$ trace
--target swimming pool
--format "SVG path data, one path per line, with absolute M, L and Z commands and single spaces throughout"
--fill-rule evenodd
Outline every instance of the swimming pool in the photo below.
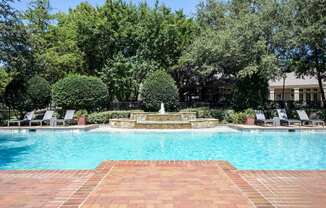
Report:
M 251 132 L 247 131 L 231 132 L 197 132 L 193 131 L 177 132 L 111 132 L 59 131 L 13 132 L 0 132 L 0 170 L 58 169 L 94 169 L 104 160 L 226 160 L 239 169 L 292 170 L 326 170 L 326 132 L 265 132 L 261 131 Z

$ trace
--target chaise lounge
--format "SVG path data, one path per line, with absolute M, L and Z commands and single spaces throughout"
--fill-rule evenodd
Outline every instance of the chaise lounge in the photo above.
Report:
M 49 120 L 53 117 L 54 111 L 46 111 L 44 115 L 42 120 L 31 120 L 30 122 L 30 126 L 34 123 L 39 123 L 41 127 L 43 124 L 43 123 L 48 121 L 49 122 L 51 121 Z
M 274 122 L 273 119 L 266 119 L 265 114 L 264 115 L 263 111 L 255 110 L 256 118 L 256 124 L 263 124 L 265 126 L 268 124 L 272 124 L 272 126 Z
M 297 112 L 301 121 L 302 125 L 311 124 L 313 126 L 317 126 L 322 125 L 323 127 L 325 126 L 325 122 L 319 119 L 310 119 L 305 110 L 297 110 Z
M 22 123 L 29 123 L 29 127 L 31 125 L 31 121 L 34 115 L 34 111 L 26 113 L 26 115 L 25 115 L 23 120 L 9 120 L 8 123 L 8 127 L 9 127 L 11 123 L 15 123 L 19 125 L 17 126 L 21 126 Z
M 281 124 L 284 123 L 288 125 L 289 126 L 293 124 L 299 124 L 301 126 L 302 124 L 300 120 L 290 119 L 289 120 L 285 109 L 277 109 L 277 111 Z
M 64 127 L 66 124 L 66 123 L 74 121 L 74 118 L 75 110 L 67 110 L 65 115 L 64 119 L 59 119 L 55 122 L 58 124 L 58 123 L 62 123 Z

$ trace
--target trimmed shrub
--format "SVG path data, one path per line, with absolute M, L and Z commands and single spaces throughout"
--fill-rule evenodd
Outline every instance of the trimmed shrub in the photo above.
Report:
M 212 118 L 212 116 L 210 112 L 209 108 L 203 107 L 201 108 L 189 108 L 181 110 L 181 112 L 194 112 L 196 113 L 196 117 L 199 118 Z
M 158 111 L 162 102 L 164 103 L 167 111 L 173 111 L 177 109 L 177 104 L 179 99 L 177 86 L 176 86 L 175 82 L 171 76 L 164 71 L 158 70 L 149 75 L 144 81 L 141 91 L 141 96 L 143 100 L 146 110 L 151 111 Z
M 90 111 L 94 111 L 94 110 L 102 108 L 105 104 L 107 100 L 108 95 L 106 85 L 98 78 L 90 76 L 76 75 L 69 75 L 65 78 L 60 80 L 54 84 L 53 89 L 53 100 L 56 105 L 61 107 L 65 109 L 84 109 Z
M 6 86 L 5 91 L 3 98 L 5 105 L 13 109 L 17 110 L 20 114 L 21 116 L 25 113 L 23 112 L 29 111 L 33 109 L 31 105 L 30 101 L 26 92 L 26 87 L 27 83 L 22 79 L 16 78 L 18 79 L 14 79 Z
M 27 84 L 27 87 L 26 92 L 30 101 L 32 109 L 41 109 L 46 107 L 50 104 L 51 100 L 51 89 L 50 85 L 47 80 L 39 76 L 35 76 L 29 80 Z
M 219 120 L 220 121 L 221 121 L 225 120 L 226 110 L 220 109 L 210 109 L 210 111 L 211 117 L 212 117 Z
M 109 123 L 110 118 L 111 119 L 122 118 L 129 118 L 131 112 L 129 111 L 107 111 L 105 112 L 93 113 L 88 115 L 88 123 L 91 124 L 104 124 Z
M 222 109 L 210 109 L 206 107 L 201 107 L 203 108 L 189 108 L 181 110 L 181 112 L 195 112 L 198 119 L 199 118 L 214 118 L 220 120 L 218 121 L 223 121 L 225 118 L 226 110 Z

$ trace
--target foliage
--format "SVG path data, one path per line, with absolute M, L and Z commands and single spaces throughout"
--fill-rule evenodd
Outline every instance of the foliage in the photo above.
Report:
M 32 54 L 32 60 L 33 64 L 32 66 L 33 72 L 42 73 L 43 75 L 43 70 L 46 70 L 47 66 L 44 57 L 47 48 L 49 43 L 47 39 L 48 32 L 51 19 L 49 12 L 49 0 L 31 0 L 29 8 L 23 13 L 23 21 L 27 24 L 26 29 L 28 34 L 28 42 L 31 48 Z
M 227 112 L 225 118 L 226 121 L 230 123 L 237 124 L 244 124 L 246 120 L 248 117 L 253 118 L 255 118 L 255 113 L 253 109 L 247 109 L 243 111 L 236 112 L 232 110 Z
M 264 11 L 273 8 L 267 0 L 249 3 L 244 2 L 238 7 L 239 11 L 235 12 L 231 6 L 223 8 L 228 9 L 224 12 L 223 23 L 223 27 L 218 27 L 207 24 L 200 36 L 194 40 L 191 46 L 186 50 L 179 63 L 179 71 L 192 71 L 186 79 L 196 80 L 194 81 L 184 81 L 182 82 L 191 85 L 180 86 L 182 92 L 187 92 L 187 89 L 196 88 L 202 89 L 215 79 L 228 79 L 231 84 L 233 79 L 236 87 L 234 92 L 234 104 L 240 109 L 257 106 L 256 97 L 252 96 L 258 93 L 262 99 L 258 102 L 263 104 L 267 97 L 267 82 L 278 73 L 277 60 L 272 48 L 274 31 L 268 25 L 270 18 L 270 14 Z M 264 8 L 262 9 L 252 10 L 251 7 Z M 241 102 L 243 98 L 247 98 L 245 102 Z M 198 86 L 191 86 L 195 83 Z M 215 10 L 216 6 L 211 9 Z M 219 21 L 220 18 L 215 21 Z
M 0 3 L 0 64 L 8 70 L 12 72 L 16 72 L 21 77 L 25 76 L 29 76 L 34 72 L 31 70 L 32 62 L 32 56 L 30 48 L 28 41 L 28 35 L 22 22 L 17 11 L 12 8 L 12 4 L 15 0 L 2 0 Z
M 87 110 L 78 110 L 75 114 L 76 118 L 78 119 L 83 116 L 88 116 L 88 114 Z
M 4 70 L 0 68 L 0 101 L 5 91 L 6 86 L 8 85 L 11 80 L 11 76 Z
M 108 96 L 106 87 L 104 83 L 98 78 L 89 76 L 77 75 L 68 75 L 68 76 L 54 84 L 53 89 L 53 101 L 56 105 L 61 107 L 65 109 L 85 109 L 91 111 L 102 108 L 105 104 L 107 100 L 107 96 Z
M 192 108 L 182 109 L 181 112 L 195 112 L 198 119 L 199 118 L 214 118 L 220 120 L 218 121 L 223 121 L 227 112 L 227 110 L 223 109 L 212 109 L 204 107 L 200 108 Z
M 209 0 L 205 1 L 201 1 L 198 6 L 197 9 L 197 21 L 199 25 L 203 28 L 208 27 L 215 29 L 219 29 L 225 25 L 225 19 L 226 5 L 225 5 L 220 2 L 216 0 Z
M 9 108 L 14 109 L 20 112 L 21 116 L 24 112 L 32 110 L 32 107 L 29 99 L 26 92 L 26 85 L 27 85 L 24 81 L 24 80 L 16 78 L 17 79 L 14 79 L 6 86 L 4 96 L 3 95 L 4 102 Z
M 209 0 L 199 3 L 195 18 L 189 18 L 181 11 L 174 11 L 158 2 L 152 7 L 143 2 L 137 5 L 123 0 L 106 1 L 103 5 L 95 7 L 84 2 L 64 13 L 53 13 L 49 11 L 51 7 L 48 0 L 31 0 L 27 10 L 21 13 L 11 8 L 15 0 L 1 0 L 0 5 L 0 65 L 6 72 L 0 69 L 0 93 L 9 82 L 13 79 L 4 96 L 10 105 L 21 110 L 32 108 L 25 94 L 28 80 L 35 75 L 39 75 L 52 84 L 72 73 L 100 77 L 109 92 L 109 100 L 128 101 L 138 100 L 141 86 L 146 76 L 159 69 L 164 69 L 175 79 L 181 101 L 187 101 L 199 98 L 200 101 L 215 102 L 220 98 L 214 94 L 221 88 L 231 88 L 233 92 L 225 98 L 235 110 L 240 111 L 250 107 L 261 108 L 266 105 L 268 97 L 268 81 L 292 70 L 299 76 L 310 75 L 318 78 L 321 94 L 324 95 L 323 83 L 326 79 L 325 2 L 321 0 L 294 0 L 280 1 L 258 0 L 233 0 L 229 1 Z M 13 83 L 19 84 L 15 89 Z M 326 99 L 323 95 L 323 100 L 326 105 Z M 11 74 L 9 79 L 5 73 Z
M 326 79 L 326 43 L 325 39 L 326 29 L 325 25 L 326 23 L 326 15 L 325 17 L 326 10 L 325 1 L 321 0 L 290 0 L 287 5 L 286 16 L 291 22 L 291 30 L 288 30 L 287 37 L 290 40 L 287 45 L 292 56 L 292 66 L 298 75 L 310 75 L 317 78 L 322 97 L 322 101 L 326 107 L 326 99 L 324 93 L 324 87 L 322 82 Z
M 33 109 L 41 109 L 46 107 L 50 104 L 51 100 L 51 88 L 49 83 L 43 78 L 39 76 L 34 76 L 27 82 L 27 86 L 26 93 Z
M 130 116 L 130 112 L 128 111 L 108 111 L 104 112 L 94 113 L 88 115 L 88 122 L 91 124 L 104 124 L 109 123 L 110 118 L 111 119 L 124 118 L 129 118 Z
M 176 110 L 177 106 L 178 98 L 178 90 L 176 86 L 175 82 L 172 77 L 162 70 L 158 70 L 149 75 L 144 81 L 141 91 L 141 96 L 145 105 L 146 109 L 150 111 L 159 111 L 161 103 L 164 103 L 166 110 L 171 111 Z
M 199 118 L 212 118 L 212 116 L 209 108 L 203 107 L 201 108 L 192 108 L 182 109 L 181 112 L 194 112 L 196 113 L 196 117 Z
M 244 112 L 238 112 L 230 111 L 229 113 L 228 111 L 228 115 L 227 113 L 225 119 L 228 123 L 239 124 L 244 124 L 245 120 L 246 120 L 247 116 Z
M 158 64 L 144 60 L 140 57 L 135 57 L 127 58 L 120 53 L 112 60 L 109 60 L 103 69 L 101 73 L 99 73 L 103 81 L 107 85 L 110 97 L 110 100 L 126 101 L 137 100 L 139 91 L 140 85 L 148 73 L 152 72 L 158 69 Z

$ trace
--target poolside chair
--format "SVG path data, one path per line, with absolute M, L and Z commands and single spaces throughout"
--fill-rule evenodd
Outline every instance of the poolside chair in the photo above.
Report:
M 277 111 L 281 124 L 284 123 L 285 123 L 290 126 L 290 125 L 295 124 L 299 124 L 301 127 L 301 123 L 302 124 L 300 120 L 290 119 L 289 120 L 285 109 L 277 109 Z
M 64 119 L 58 119 L 56 122 L 58 123 L 56 124 L 61 123 L 65 126 L 65 124 L 69 122 L 74 121 L 74 118 L 75 110 L 67 110 L 65 115 Z
M 48 122 L 46 121 L 50 122 L 50 119 L 53 117 L 54 111 L 46 111 L 44 115 L 42 120 L 32 120 L 30 121 L 30 125 L 32 125 L 34 123 L 39 123 L 41 127 L 43 124 L 43 122 Z
M 325 126 L 325 122 L 321 120 L 317 119 L 310 119 L 305 110 L 297 110 L 297 112 L 302 123 L 302 125 L 308 124 L 309 125 L 310 123 L 314 126 L 322 125 L 323 127 Z
M 10 120 L 8 121 L 8 125 L 9 127 L 11 123 L 15 123 L 19 125 L 17 126 L 21 126 L 22 123 L 29 123 L 29 125 L 31 125 L 31 121 L 34 115 L 34 111 L 30 112 L 26 113 L 26 114 L 23 119 L 24 120 Z
M 264 124 L 262 125 L 266 126 L 266 124 L 272 124 L 272 126 L 274 122 L 273 119 L 266 119 L 265 114 L 264 115 L 263 111 L 255 110 L 256 118 L 256 124 Z

